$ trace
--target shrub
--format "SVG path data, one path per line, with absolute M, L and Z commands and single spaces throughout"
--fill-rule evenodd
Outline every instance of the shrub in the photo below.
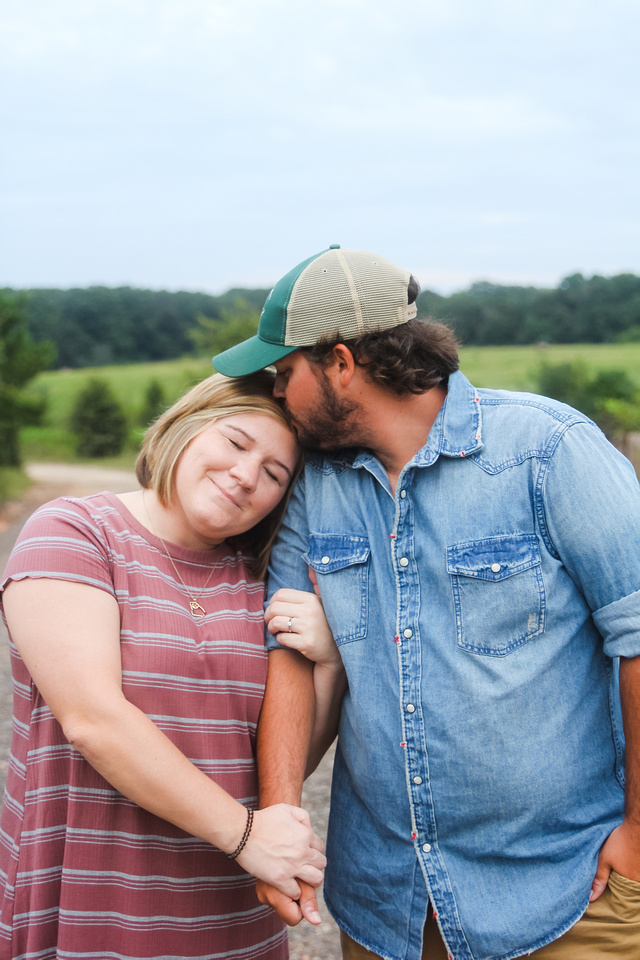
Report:
M 139 418 L 139 422 L 141 426 L 146 427 L 165 411 L 167 405 L 163 385 L 155 378 L 149 381 L 144 395 L 142 407 Z
M 640 392 L 627 372 L 619 369 L 607 369 L 590 376 L 584 365 L 578 362 L 555 364 L 542 364 L 539 370 L 537 386 L 540 393 L 569 404 L 582 412 L 595 421 L 609 439 L 618 438 L 624 447 L 627 443 L 629 433 L 640 428 Z
M 93 377 L 78 394 L 70 419 L 70 428 L 77 438 L 77 452 L 79 456 L 89 458 L 100 458 L 120 453 L 127 436 L 127 421 L 122 408 L 107 382 Z

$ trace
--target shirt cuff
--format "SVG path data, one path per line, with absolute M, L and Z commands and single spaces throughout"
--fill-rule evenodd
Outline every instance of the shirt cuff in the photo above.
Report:
M 640 655 L 640 591 L 637 591 L 593 612 L 593 619 L 604 640 L 604 651 L 610 657 L 634 657 Z
M 276 649 L 288 649 L 280 644 L 274 636 L 266 631 L 265 632 L 265 643 L 266 647 L 269 652 Z

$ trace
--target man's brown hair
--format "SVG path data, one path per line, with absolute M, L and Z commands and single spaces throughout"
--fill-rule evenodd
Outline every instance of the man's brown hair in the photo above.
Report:
M 410 393 L 419 394 L 441 385 L 447 386 L 449 375 L 459 369 L 458 342 L 452 330 L 440 322 L 414 319 L 388 330 L 369 334 L 347 341 L 340 340 L 322 341 L 310 347 L 299 348 L 309 362 L 324 368 L 331 362 L 331 352 L 337 343 L 344 343 L 351 352 L 356 363 L 365 369 L 369 381 L 387 389 L 400 396 Z

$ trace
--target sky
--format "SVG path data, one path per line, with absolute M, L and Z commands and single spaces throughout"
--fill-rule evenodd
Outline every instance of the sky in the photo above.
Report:
M 568 274 L 640 273 L 640 2 L 633 0 L 355 0 L 0 0 L 0 287 L 130 286 L 219 293 L 233 287 L 270 287 L 293 266 L 333 243 L 373 251 L 412 271 L 424 287 L 446 294 L 480 281 L 553 287 Z

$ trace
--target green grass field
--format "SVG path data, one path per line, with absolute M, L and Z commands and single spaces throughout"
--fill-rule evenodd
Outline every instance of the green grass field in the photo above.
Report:
M 135 419 L 142 405 L 145 391 L 152 380 L 157 380 L 163 387 L 169 404 L 173 402 L 178 396 L 213 371 L 210 360 L 189 358 L 177 361 L 50 371 L 40 374 L 33 382 L 33 389 L 44 392 L 48 401 L 47 422 L 54 425 L 66 424 L 78 393 L 90 378 L 100 378 L 108 381 L 130 420 Z
M 74 441 L 66 426 L 77 394 L 90 377 L 100 377 L 108 381 L 126 412 L 130 425 L 129 443 L 121 456 L 100 462 L 110 465 L 132 466 L 143 431 L 139 416 L 148 384 L 155 379 L 162 384 L 168 406 L 184 391 L 208 375 L 212 368 L 208 359 L 185 358 L 177 361 L 73 370 L 61 370 L 42 373 L 33 381 L 33 388 L 47 396 L 47 412 L 44 426 L 25 428 L 22 433 L 22 447 L 24 460 L 42 460 L 73 461 L 78 459 L 74 451 Z M 640 386 L 640 343 L 620 345 L 563 345 L 511 347 L 467 347 L 461 351 L 461 368 L 475 385 L 536 392 L 536 372 L 542 362 L 553 364 L 579 360 L 592 372 L 604 369 L 620 369 L 626 371 Z
M 45 395 L 47 402 L 47 412 L 42 426 L 24 428 L 21 433 L 22 454 L 25 461 L 55 461 L 72 462 L 80 460 L 75 453 L 75 439 L 68 429 L 68 421 L 78 394 L 90 378 L 99 378 L 107 381 L 124 409 L 130 426 L 128 442 L 121 455 L 98 461 L 106 465 L 128 468 L 133 465 L 144 430 L 139 418 L 147 388 L 154 379 L 162 385 L 167 406 L 214 370 L 209 360 L 186 358 L 178 361 L 43 372 L 33 381 L 32 390 Z
M 475 386 L 536 392 L 537 371 L 542 363 L 555 364 L 579 361 L 592 373 L 605 369 L 623 370 L 640 386 L 640 343 L 626 344 L 593 344 L 530 346 L 467 347 L 461 350 L 461 368 Z

